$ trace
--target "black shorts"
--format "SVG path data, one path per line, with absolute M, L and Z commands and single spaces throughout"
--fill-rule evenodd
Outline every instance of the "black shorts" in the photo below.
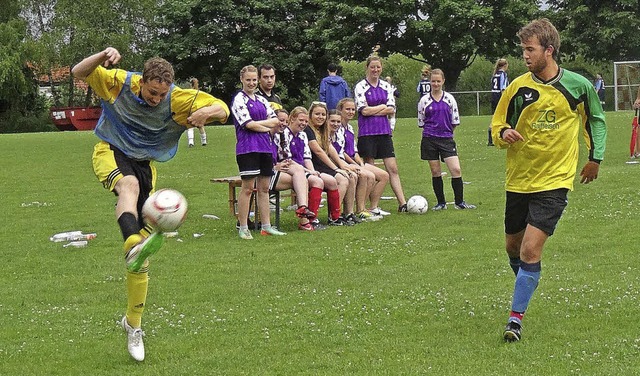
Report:
M 527 224 L 531 225 L 543 231 L 549 236 L 553 234 L 557 224 L 568 202 L 567 194 L 569 189 L 563 188 L 554 190 L 532 193 L 524 193 L 506 192 L 505 224 L 505 234 L 514 234 L 518 233 L 526 228 Z
M 273 159 L 271 153 L 249 153 L 245 154 L 236 155 L 236 159 L 239 169 L 240 178 L 253 178 L 257 176 L 271 176 L 274 174 L 273 167 Z
M 359 137 L 357 141 L 358 153 L 363 158 L 384 159 L 386 158 L 395 157 L 394 147 L 391 135 L 373 135 L 371 136 L 365 136 Z
M 330 168 L 325 164 L 320 161 L 321 162 L 315 161 L 314 162 L 314 169 L 319 172 L 327 174 L 333 177 L 338 173 L 334 170 Z
M 492 96 L 491 103 L 492 114 L 494 113 L 501 98 L 502 94 L 502 92 L 492 92 Z
M 443 160 L 448 157 L 457 156 L 457 147 L 455 141 L 451 138 L 427 137 L 423 137 L 421 143 L 421 160 Z
M 281 172 L 279 171 L 275 171 L 274 169 L 274 173 L 271 177 L 269 186 L 269 190 L 272 191 L 276 191 L 277 184 L 280 178 L 281 174 Z
M 118 181 L 125 176 L 134 176 L 138 179 L 139 191 L 137 205 L 138 214 L 141 214 L 142 207 L 144 203 L 154 189 L 157 176 L 157 174 L 154 164 L 150 161 L 140 161 L 134 160 L 128 157 L 121 151 L 115 147 L 103 141 L 95 145 L 92 161 L 94 170 L 96 175 L 104 187 L 117 194 L 115 187 Z

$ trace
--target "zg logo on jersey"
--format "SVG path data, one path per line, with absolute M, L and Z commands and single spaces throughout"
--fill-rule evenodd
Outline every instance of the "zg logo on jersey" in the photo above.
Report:
M 555 110 L 550 110 L 540 109 L 537 114 L 537 118 L 531 125 L 533 129 L 545 130 L 548 129 L 559 129 L 559 125 L 556 121 L 556 114 Z

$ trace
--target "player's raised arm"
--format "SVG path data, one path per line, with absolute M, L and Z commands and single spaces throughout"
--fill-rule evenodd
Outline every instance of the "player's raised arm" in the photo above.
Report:
M 106 67 L 117 64 L 120 61 L 121 57 L 120 53 L 114 47 L 109 47 L 104 50 L 86 58 L 72 68 L 72 73 L 74 77 L 83 80 L 96 69 L 99 65 L 103 65 Z

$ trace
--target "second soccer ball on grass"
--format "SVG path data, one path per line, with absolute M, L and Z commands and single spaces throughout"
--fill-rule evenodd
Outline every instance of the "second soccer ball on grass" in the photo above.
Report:
M 407 212 L 415 214 L 424 214 L 428 209 L 428 203 L 425 197 L 418 195 L 416 195 L 409 198 L 407 202 Z

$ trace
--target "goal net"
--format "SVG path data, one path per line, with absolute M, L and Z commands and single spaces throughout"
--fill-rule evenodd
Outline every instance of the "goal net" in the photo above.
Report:
M 614 89 L 615 111 L 624 110 L 632 110 L 640 82 L 640 61 L 624 61 L 620 62 L 614 62 Z

